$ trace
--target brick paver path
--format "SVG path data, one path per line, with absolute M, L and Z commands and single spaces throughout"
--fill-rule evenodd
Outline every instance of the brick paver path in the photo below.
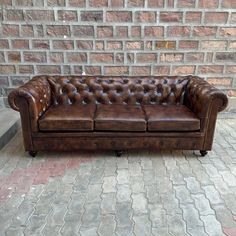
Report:
M 47 235 L 52 236 L 56 235 L 107 236 L 117 235 L 156 236 L 218 236 L 225 235 L 236 236 L 236 119 L 220 119 L 217 124 L 216 136 L 213 150 L 206 157 L 200 157 L 198 152 L 187 151 L 161 152 L 130 152 L 119 158 L 114 157 L 113 152 L 102 152 L 90 153 L 86 152 L 70 153 L 39 153 L 38 157 L 34 159 L 30 158 L 23 150 L 22 141 L 20 132 L 0 153 L 0 235 Z

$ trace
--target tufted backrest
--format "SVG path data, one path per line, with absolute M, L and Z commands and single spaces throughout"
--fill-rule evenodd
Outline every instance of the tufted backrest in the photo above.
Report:
M 130 104 L 134 105 L 143 104 L 182 104 L 183 102 L 184 92 L 188 82 L 188 77 L 160 77 L 131 77 L 113 77 L 101 76 L 97 77 L 93 76 L 55 76 L 47 78 L 51 86 L 53 103 L 55 105 L 60 104 L 67 105 L 76 103 L 81 104 L 87 104 L 91 103 L 100 104 Z

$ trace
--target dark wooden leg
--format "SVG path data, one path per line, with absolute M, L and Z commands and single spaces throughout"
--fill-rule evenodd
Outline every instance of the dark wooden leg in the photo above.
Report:
M 208 155 L 206 154 L 209 153 L 205 150 L 200 150 L 201 157 L 202 156 Z
M 123 151 L 119 150 L 115 150 L 116 157 L 121 157 L 123 153 Z
M 35 157 L 36 157 L 37 153 L 37 151 L 29 151 L 30 156 Z

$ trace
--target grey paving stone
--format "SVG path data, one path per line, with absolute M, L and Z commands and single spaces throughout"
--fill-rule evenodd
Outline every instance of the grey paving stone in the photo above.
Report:
M 168 214 L 167 218 L 169 233 L 172 235 L 176 235 L 187 236 L 188 234 L 186 232 L 186 224 L 182 218 L 182 215 L 178 214 L 176 214 L 171 216 L 169 215 Z
M 136 162 L 131 162 L 133 163 L 129 163 L 129 170 L 130 176 L 143 176 L 141 168 L 141 165 L 140 164 Z
M 120 236 L 135 236 L 133 232 L 133 228 L 132 223 L 130 226 L 118 227 L 116 227 L 115 234 L 115 235 Z
M 99 224 L 101 219 L 100 206 L 101 205 L 97 203 L 94 203 L 90 204 L 86 204 L 84 205 L 85 211 L 82 217 L 82 227 L 85 228 L 94 227 L 98 227 Z
M 178 186 L 174 186 L 175 192 L 176 192 L 176 196 L 179 200 L 181 204 L 192 203 L 193 201 L 190 194 L 189 190 L 187 189 L 185 185 L 180 185 Z
M 129 174 L 128 169 L 118 169 L 117 172 L 117 183 L 120 184 L 128 184 L 129 182 L 130 175 Z
M 194 228 L 189 229 L 188 227 L 188 233 L 192 236 L 209 236 L 205 231 L 204 227 L 194 227 L 196 228 Z
M 152 161 L 150 158 L 149 160 L 147 156 L 146 158 L 141 159 L 141 166 L 143 170 L 153 170 Z
M 8 228 L 5 232 L 5 234 L 6 236 L 24 236 L 24 228 L 19 227 L 15 228 L 16 227 L 12 227 Z M 4 233 L 2 234 L 1 233 L 0 231 L 0 235 L 2 235 L 4 235 Z
M 79 231 L 80 235 L 83 236 L 98 236 L 97 229 L 98 228 L 91 228 L 87 229 L 84 229 Z
M 45 226 L 46 222 L 46 215 L 32 215 L 29 219 L 28 224 L 27 222 L 27 227 L 24 232 L 26 234 L 30 235 L 34 235 L 41 232 L 42 228 Z
M 191 194 L 203 193 L 203 191 L 200 185 L 200 184 L 195 177 L 188 177 L 184 178 L 184 179 Z
M 235 194 L 228 193 L 230 194 L 225 193 L 224 195 L 221 195 L 224 200 L 225 203 L 227 207 L 232 213 L 232 214 L 236 215 L 236 198 Z
M 128 159 L 126 158 L 118 158 L 117 161 L 117 168 L 120 169 L 128 169 Z
M 173 236 L 173 234 L 171 234 L 168 232 L 168 228 L 166 227 L 162 228 L 152 228 L 152 234 L 155 236 L 160 236 L 158 235 L 163 236 Z
M 169 194 L 165 194 L 161 195 L 161 201 L 165 210 L 166 210 L 167 214 L 169 215 L 182 214 L 182 211 L 179 206 L 179 202 L 177 198 L 175 197 L 174 193 L 169 192 Z
M 131 203 L 127 202 L 116 203 L 116 211 L 115 215 L 116 217 L 117 227 L 124 227 L 132 225 L 131 216 L 132 214 Z
M 151 224 L 150 219 L 149 221 L 148 215 L 141 215 L 139 216 L 134 216 L 133 219 L 135 223 L 134 226 L 134 232 L 136 236 L 150 236 L 152 235 Z
M 42 230 L 42 235 L 45 236 L 60 235 L 60 231 L 62 226 L 56 225 L 48 225 L 50 226 L 45 225 L 45 226 Z
M 206 198 L 204 194 L 193 194 L 192 197 L 194 199 L 194 203 L 196 207 L 197 210 L 199 211 L 200 215 L 214 215 L 215 213 L 213 209 L 211 208 L 209 200 Z
M 126 202 L 131 200 L 131 190 L 129 185 L 127 183 L 126 185 L 124 184 L 122 185 L 117 185 L 117 193 L 116 198 L 117 196 L 117 202 Z
M 145 191 L 143 178 L 140 176 L 136 176 L 138 177 L 130 177 L 130 184 L 132 193 L 144 193 Z
M 116 186 L 117 182 L 116 177 L 112 176 L 108 176 L 110 177 L 104 177 L 103 181 L 102 190 L 103 188 L 103 193 L 107 193 L 116 192 Z
M 116 224 L 115 220 L 115 216 L 110 214 L 108 215 L 102 216 L 101 218 L 101 222 L 98 229 L 98 232 L 100 236 L 109 236 L 114 235 Z
M 218 173 L 220 173 L 226 183 L 227 183 L 229 187 L 235 187 L 236 185 L 236 177 L 228 171 L 221 171 Z
M 106 194 L 102 194 L 101 197 L 102 198 L 101 205 L 101 213 L 104 214 L 111 213 L 115 213 L 116 200 L 115 193 L 108 193 Z
M 147 169 L 143 170 L 143 179 L 146 186 L 149 185 L 151 185 L 156 183 L 155 172 L 155 171 L 150 169 Z
M 219 204 L 223 203 L 223 202 L 219 194 L 216 190 L 214 186 L 203 186 L 204 192 L 205 190 L 206 197 L 210 200 L 211 204 Z
M 161 204 L 149 204 L 148 206 L 150 214 L 150 219 L 152 223 L 152 227 L 157 228 L 162 228 L 166 227 L 167 223 L 167 217 L 166 212 Z
M 132 207 L 134 212 L 134 214 L 143 214 L 147 213 L 147 199 L 143 193 L 140 193 L 136 194 L 132 194 L 132 199 L 133 199 L 132 203 Z
M 202 165 L 203 167 L 206 171 L 206 172 L 210 177 L 211 178 L 216 178 L 220 176 L 218 171 L 214 165 L 210 164 L 204 164 Z
M 232 193 L 232 188 L 229 188 L 229 187 L 225 182 L 223 179 L 224 178 L 215 178 L 213 179 L 212 180 L 214 185 L 216 189 L 221 195 L 227 193 Z
M 101 197 L 100 196 L 102 192 L 102 184 L 91 184 L 88 186 L 88 190 L 86 196 L 86 201 L 87 203 L 92 202 L 99 202 L 101 201 Z
M 161 197 L 159 191 L 157 187 L 157 185 L 148 185 L 146 186 L 145 187 L 146 191 L 146 195 L 149 203 L 160 203 L 161 201 Z

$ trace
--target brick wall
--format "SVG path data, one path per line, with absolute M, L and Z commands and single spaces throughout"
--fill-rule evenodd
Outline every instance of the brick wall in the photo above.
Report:
M 0 34 L 0 97 L 5 97 L 11 88 L 23 84 L 36 74 L 80 74 L 84 72 L 88 74 L 123 75 L 178 75 L 193 74 L 205 77 L 209 82 L 226 91 L 229 96 L 236 97 L 236 0 L 102 0 L 0 0 L 1 4 L 0 19 L 1 19 Z

